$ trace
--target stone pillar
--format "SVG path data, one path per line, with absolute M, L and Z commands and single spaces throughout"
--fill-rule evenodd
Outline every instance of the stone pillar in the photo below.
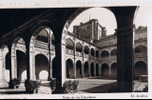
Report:
M 34 49 L 35 51 L 34 46 L 34 39 L 33 41 L 31 40 L 29 51 L 29 64 L 30 62 L 29 67 L 29 76 L 30 80 L 36 80 L 35 66 L 35 54 Z
M 14 48 L 12 48 L 11 53 L 11 80 L 17 79 L 17 58 L 16 55 L 17 57 L 16 53 L 16 49 Z
M 53 78 L 52 66 L 53 66 L 52 60 L 55 60 L 53 59 L 52 59 L 51 55 L 52 57 L 51 52 L 51 50 L 48 51 L 49 53 L 48 57 L 49 56 L 48 58 L 49 64 L 48 68 L 49 66 L 49 79 Z
M 65 82 L 67 73 L 66 72 L 66 67 L 67 69 L 66 64 L 65 56 L 66 54 L 66 49 L 64 44 L 63 43 L 61 47 L 62 49 L 62 56 L 61 60 L 62 68 L 62 87 L 64 83 Z
M 76 80 L 77 76 L 77 69 L 76 66 L 77 68 L 76 63 L 75 58 L 73 63 L 74 71 L 74 77 Z
M 132 91 L 133 85 L 133 63 L 134 63 L 133 59 L 134 61 L 133 56 L 133 35 L 132 31 L 130 31 L 126 29 L 126 30 L 119 31 L 121 30 L 119 30 L 117 35 L 118 37 L 117 43 L 118 51 L 118 55 L 117 59 L 118 65 L 118 86 L 120 87 L 120 91 Z
M 3 49 L 0 49 L 0 88 L 3 88 L 8 87 L 8 84 L 5 79 L 5 66 L 6 60 L 5 62 L 6 55 L 4 55 Z
M 35 66 L 35 58 L 34 51 L 30 51 L 30 60 L 29 58 L 30 62 L 29 73 L 30 71 L 29 75 L 30 73 L 30 80 L 36 80 Z
M 121 92 L 132 92 L 133 88 L 133 76 L 134 78 L 133 71 L 134 65 L 133 48 L 133 21 L 134 15 L 136 8 L 137 7 L 133 6 L 131 7 L 115 7 L 111 8 L 116 17 L 117 23 L 117 33 L 116 31 L 117 37 L 117 51 L 118 49 L 117 58 L 118 67 L 117 72 L 117 77 L 118 91 Z

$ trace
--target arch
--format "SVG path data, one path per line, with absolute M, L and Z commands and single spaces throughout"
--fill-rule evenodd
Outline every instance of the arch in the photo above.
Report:
M 79 41 L 79 43 L 76 43 L 76 51 L 81 52 L 82 52 L 82 45 Z
M 74 50 L 74 43 L 72 39 L 68 38 L 67 40 L 66 38 L 66 48 L 69 49 Z
M 102 51 L 101 53 L 101 57 L 108 57 L 109 56 L 109 52 L 107 51 Z
M 41 54 L 39 54 L 35 56 L 35 68 L 36 66 L 35 71 L 36 79 L 38 80 L 45 81 L 43 80 L 47 81 L 49 78 L 50 77 L 48 73 L 46 77 L 46 74 L 44 77 L 39 75 L 43 75 L 45 73 L 40 74 L 41 72 L 45 70 L 46 71 L 49 73 L 50 72 L 49 69 L 50 69 L 49 66 L 49 62 L 47 57 Z M 43 78 L 42 79 L 42 77 L 43 77 Z
M 29 78 L 34 80 L 36 79 L 34 78 L 39 79 L 39 72 L 40 70 L 37 70 L 37 73 L 36 70 L 34 70 L 36 64 L 35 63 L 37 62 L 36 59 L 38 55 L 39 55 L 43 56 L 42 59 L 45 59 L 44 56 L 40 54 L 39 54 L 35 56 L 35 52 L 36 48 L 40 48 L 41 47 L 42 49 L 46 49 L 48 53 L 48 54 L 49 57 L 47 58 L 51 59 L 51 52 L 54 52 L 55 50 L 55 48 L 53 44 L 52 43 L 52 39 L 54 39 L 54 34 L 52 30 L 47 26 L 43 25 L 45 26 L 40 26 L 34 29 L 35 30 L 31 32 L 33 32 L 31 36 L 29 48 L 30 48 L 30 60 L 29 58 L 30 62 L 29 60 L 30 64 L 30 70 L 31 68 L 30 73 L 31 73 L 29 77 L 31 77 Z M 48 66 L 51 64 L 47 62 L 47 66 Z M 48 70 L 49 70 L 49 67 L 44 68 Z M 34 72 L 35 74 L 36 72 L 36 77 L 33 76 L 35 76 Z M 40 68 L 41 69 L 41 66 L 39 66 Z M 48 60 L 49 59 L 45 60 L 48 61 Z M 49 78 L 50 76 L 50 75 L 49 73 Z M 50 71 L 48 72 L 50 73 Z
M 23 52 L 26 53 L 26 48 L 24 39 L 20 37 L 18 37 L 14 39 L 12 45 L 11 49 L 14 51 L 14 50 L 18 50 Z M 22 49 L 21 47 L 22 45 Z
M 147 51 L 147 47 L 142 45 L 138 46 L 135 48 L 135 53 L 146 53 Z
M 90 63 L 86 62 L 84 64 L 84 69 L 85 77 L 89 77 L 89 64 Z
M 116 79 L 117 77 L 117 63 L 113 63 L 112 65 L 111 63 L 111 73 L 112 71 L 111 77 L 112 79 Z
M 99 76 L 99 64 L 96 64 L 96 76 Z
M 100 51 L 96 50 L 96 55 L 97 59 L 99 56 L 99 52 Z
M 76 74 L 77 78 L 81 78 L 82 76 L 82 64 L 80 60 L 79 59 L 76 63 Z
M 74 78 L 74 64 L 72 60 L 73 59 L 69 59 L 67 60 L 66 61 L 66 77 L 72 79 L 70 78 Z
M 139 61 L 135 63 L 135 74 L 136 76 L 141 75 L 148 75 L 148 71 L 147 64 L 146 63 L 142 61 Z
M 89 54 L 89 50 L 90 51 L 88 46 L 85 46 L 84 48 L 84 52 L 85 54 Z
M 111 56 L 116 56 L 117 54 L 117 49 L 113 49 L 111 52 Z
M 95 56 L 95 51 L 92 47 L 91 50 L 91 56 Z
M 94 75 L 94 68 L 95 70 L 94 66 L 95 68 L 94 63 L 91 63 L 91 75 L 92 77 L 96 75 Z
M 101 72 L 102 74 L 103 79 L 104 78 L 108 78 L 109 76 L 109 65 L 105 63 L 106 64 L 102 64 Z

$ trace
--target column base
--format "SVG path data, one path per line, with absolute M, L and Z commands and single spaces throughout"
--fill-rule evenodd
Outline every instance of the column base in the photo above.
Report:
M 0 88 L 8 88 L 9 87 L 8 82 L 4 80 L 0 80 Z

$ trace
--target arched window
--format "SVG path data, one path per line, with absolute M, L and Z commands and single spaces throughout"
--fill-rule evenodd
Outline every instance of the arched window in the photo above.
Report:
M 107 51 L 102 51 L 101 56 L 102 57 L 108 57 L 109 56 L 109 52 Z
M 89 47 L 87 46 L 84 47 L 84 52 L 85 54 L 89 54 Z
M 95 56 L 95 51 L 92 47 L 91 52 L 91 56 Z
M 69 49 L 74 50 L 74 42 L 69 38 L 67 39 L 66 40 L 66 48 Z
M 76 51 L 81 52 L 82 52 L 82 45 L 80 43 L 76 43 Z
M 111 56 L 116 56 L 117 54 L 117 49 L 113 49 L 111 52 Z
M 69 60 L 66 60 L 66 74 L 67 78 L 72 78 L 73 80 L 74 76 L 74 68 L 73 61 L 71 59 L 67 59 Z

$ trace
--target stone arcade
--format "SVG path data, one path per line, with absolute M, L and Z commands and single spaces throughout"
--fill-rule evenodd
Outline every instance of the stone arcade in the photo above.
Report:
M 147 49 L 146 32 L 141 29 L 137 29 L 135 40 L 135 47 L 133 41 L 133 32 L 134 26 L 133 24 L 134 14 L 136 10 L 136 7 L 108 7 L 107 9 L 111 10 L 114 14 L 116 18 L 117 22 L 117 27 L 116 34 L 108 36 L 105 35 L 104 27 L 102 28 L 104 37 L 101 38 L 101 33 L 98 37 L 94 37 L 95 41 L 91 42 L 86 41 L 81 39 L 82 36 L 77 36 L 67 31 L 70 24 L 80 13 L 89 8 L 63 8 L 65 9 L 57 8 L 45 9 L 38 11 L 35 8 L 35 13 L 33 16 L 29 16 L 26 20 L 17 18 L 12 15 L 17 21 L 12 24 L 13 29 L 7 29 L 9 30 L 2 29 L 2 33 L 0 37 L 0 63 L 1 61 L 0 70 L 0 88 L 8 87 L 14 79 L 19 79 L 23 84 L 26 79 L 33 80 L 38 80 L 47 81 L 52 78 L 54 78 L 57 80 L 57 84 L 56 93 L 60 92 L 63 84 L 67 79 L 86 78 L 93 77 L 108 78 L 117 79 L 117 83 L 119 88 L 119 91 L 124 92 L 129 92 L 133 91 L 134 69 L 138 68 L 137 69 L 137 74 L 147 74 Z M 31 14 L 31 12 L 27 10 L 13 12 L 15 14 L 19 13 L 26 14 Z M 98 43 L 94 44 L 98 39 Z M 17 20 L 21 21 L 20 24 Z M 141 70 L 146 70 L 142 72 Z

